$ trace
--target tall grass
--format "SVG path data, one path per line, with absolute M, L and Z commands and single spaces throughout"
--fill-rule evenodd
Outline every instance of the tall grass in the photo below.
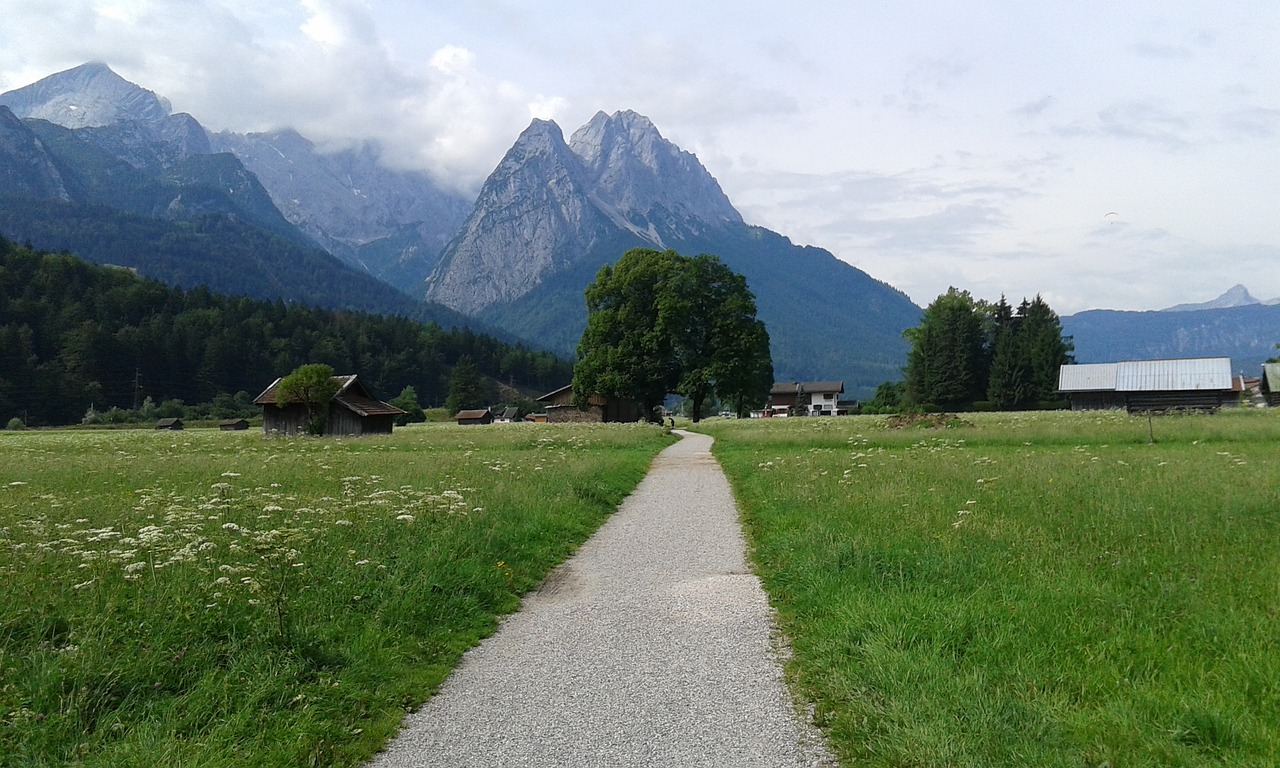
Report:
M 493 630 L 497 619 L 594 530 L 643 476 L 651 457 L 670 440 L 654 427 L 518 425 L 483 428 L 430 425 L 359 440 L 287 439 L 218 432 L 0 432 L 0 765 L 239 766 L 353 765 L 372 754 L 455 665 L 463 651 Z
M 1240 411 L 1147 419 L 1115 414 L 1055 413 L 969 416 L 970 425 L 938 430 L 889 430 L 879 417 L 706 423 L 743 510 L 755 561 L 795 651 L 790 671 L 847 765 L 914 766 L 1175 766 L 1280 764 L 1280 412 Z

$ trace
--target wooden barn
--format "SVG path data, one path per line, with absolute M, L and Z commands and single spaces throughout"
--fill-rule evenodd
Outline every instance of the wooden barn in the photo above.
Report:
M 249 420 L 242 418 L 234 419 L 223 420 L 219 422 L 219 429 L 222 431 L 240 431 L 249 429 Z
M 179 431 L 184 429 L 184 425 L 181 419 L 177 418 L 162 418 L 157 421 L 155 425 L 155 430 L 162 430 Z
M 467 409 L 458 411 L 455 415 L 456 423 L 460 425 L 485 425 L 494 423 L 494 415 L 489 409 Z
M 373 434 L 391 434 L 395 417 L 405 414 L 403 410 L 375 398 L 353 374 L 333 377 L 339 388 L 329 403 L 324 434 L 328 436 L 357 436 Z M 302 403 L 277 404 L 276 389 L 282 379 L 278 378 L 253 401 L 263 407 L 263 429 L 265 434 L 297 435 L 306 433 L 307 411 Z
M 1260 386 L 1262 395 L 1268 405 L 1274 407 L 1280 407 L 1280 363 L 1265 363 L 1263 367 L 1263 373 Z
M 595 394 L 591 395 L 585 408 L 580 410 L 573 404 L 573 390 L 570 384 L 539 397 L 537 401 L 544 404 L 546 413 L 546 421 L 550 423 L 583 422 L 612 422 L 616 423 L 640 421 L 646 419 L 641 404 L 632 400 Z
M 1241 388 L 1231 371 L 1231 360 L 1227 357 L 1124 361 L 1116 363 L 1064 365 L 1060 369 L 1058 390 L 1071 404 L 1073 410 L 1126 409 L 1131 413 L 1185 410 L 1213 411 L 1238 404 Z

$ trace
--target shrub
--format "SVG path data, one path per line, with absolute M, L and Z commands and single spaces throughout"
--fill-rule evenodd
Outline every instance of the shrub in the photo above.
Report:
M 26 424 L 20 417 L 13 417 L 8 422 L 6 428 L 11 431 L 17 431 L 26 429 Z

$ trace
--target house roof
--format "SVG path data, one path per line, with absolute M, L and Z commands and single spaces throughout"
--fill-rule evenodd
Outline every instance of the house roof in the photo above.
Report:
M 486 416 L 491 416 L 492 414 L 486 409 L 470 409 L 468 410 L 461 410 L 456 413 L 455 419 L 459 420 L 470 419 L 482 419 Z
M 792 382 L 775 382 L 770 391 L 770 395 L 779 395 L 809 393 L 844 393 L 843 381 L 826 381 Z
M 1232 390 L 1234 386 L 1230 357 L 1142 360 L 1100 364 L 1065 365 L 1060 368 L 1059 391 L 1068 392 L 1103 391 L 1132 392 L 1195 391 Z
M 405 411 L 375 398 L 371 394 L 358 379 L 358 374 L 348 375 L 336 375 L 331 378 L 340 386 L 337 392 L 333 397 L 333 401 L 361 416 L 402 415 Z M 276 391 L 282 378 L 278 378 L 252 402 L 257 405 L 278 405 Z

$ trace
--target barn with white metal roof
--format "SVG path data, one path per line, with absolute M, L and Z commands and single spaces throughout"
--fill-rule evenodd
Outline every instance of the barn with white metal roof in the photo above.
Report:
M 1238 384 L 1231 371 L 1231 360 L 1227 357 L 1145 360 L 1097 364 L 1064 365 L 1060 368 L 1059 391 L 1071 402 L 1073 410 L 1124 408 L 1131 412 L 1181 410 L 1200 410 L 1211 411 L 1237 404 L 1239 396 Z

